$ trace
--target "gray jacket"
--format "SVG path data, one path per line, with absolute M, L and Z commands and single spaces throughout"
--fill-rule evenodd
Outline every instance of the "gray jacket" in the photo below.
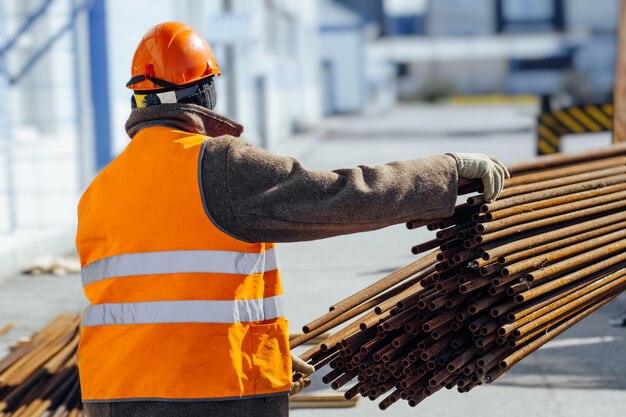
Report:
M 443 218 L 452 214 L 456 200 L 458 183 L 456 164 L 453 158 L 445 155 L 390 163 L 374 167 L 366 166 L 331 171 L 309 170 L 304 168 L 298 160 L 290 157 L 280 157 L 248 144 L 239 138 L 243 128 L 238 124 L 205 108 L 191 104 L 165 104 L 157 106 L 133 110 L 126 124 L 126 130 L 131 138 L 142 128 L 153 126 L 165 126 L 213 137 L 204 144 L 201 172 L 201 179 L 204 197 L 212 220 L 226 232 L 242 240 L 254 242 L 286 242 L 305 241 L 373 230 L 412 220 Z

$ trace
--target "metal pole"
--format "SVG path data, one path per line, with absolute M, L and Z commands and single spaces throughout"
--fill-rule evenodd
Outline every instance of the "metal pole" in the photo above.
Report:
M 91 82 L 92 104 L 94 111 L 94 120 L 96 144 L 96 168 L 101 169 L 112 160 L 110 108 L 108 74 L 109 67 L 108 63 L 107 46 L 106 15 L 105 0 L 94 0 L 89 11 L 89 36 L 90 42 L 89 46 L 91 63 Z
M 78 191 L 82 192 L 87 186 L 96 172 L 96 161 L 94 121 L 94 110 L 92 105 L 90 68 L 89 31 L 89 20 L 88 13 L 82 13 L 76 17 L 71 31 L 74 68 L 75 107 L 76 111 L 77 133 L 77 152 L 76 156 L 78 168 Z M 72 0 L 72 8 L 75 9 L 81 6 L 84 0 Z

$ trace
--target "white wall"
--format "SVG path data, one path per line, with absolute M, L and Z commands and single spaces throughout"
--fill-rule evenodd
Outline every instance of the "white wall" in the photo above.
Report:
M 309 0 L 300 4 L 299 11 L 300 20 L 303 25 L 303 30 L 297 40 L 297 48 L 298 74 L 301 81 L 298 93 L 294 95 L 294 99 L 295 103 L 292 107 L 299 110 L 298 120 L 303 127 L 308 128 L 315 125 L 321 120 L 320 82 L 319 71 L 320 48 L 318 34 L 318 26 L 319 18 L 317 6 L 317 0 Z
M 398 94 L 396 68 L 395 65 L 383 57 L 379 56 L 370 49 L 372 48 L 367 48 L 365 65 L 366 69 L 367 97 L 367 109 L 373 111 L 379 111 L 391 108 L 396 104 Z
M 74 47 L 71 31 L 67 31 L 51 46 L 47 47 L 42 58 L 32 64 L 27 63 L 54 36 L 69 22 L 72 4 L 71 0 L 58 0 L 53 3 L 42 17 L 36 20 L 29 30 L 7 54 L 8 72 L 16 78 L 25 67 L 28 71 L 18 81 L 3 92 L 5 101 L 10 104 L 10 121 L 0 122 L 9 133 L 9 147 L 5 150 L 11 157 L 11 166 L 7 168 L 8 161 L 4 159 L 2 168 L 5 186 L 0 189 L 0 200 L 6 200 L 7 180 L 14 189 L 15 225 L 16 230 L 65 226 L 73 224 L 77 191 L 79 187 L 77 148 L 78 134 L 78 110 Z M 3 28 L 4 41 L 14 34 L 27 18 L 42 6 L 40 2 L 26 2 L 14 0 L 2 3 L 3 15 L 0 24 Z M 0 231 L 7 231 L 8 221 L 5 203 L 0 211 Z
M 296 3 L 288 1 L 275 1 L 271 7 L 265 2 L 251 2 L 243 0 L 234 0 L 232 13 L 228 13 L 218 10 L 211 10 L 206 36 L 214 51 L 224 74 L 217 80 L 218 94 L 217 111 L 235 119 L 245 127 L 243 138 L 254 144 L 265 146 L 271 149 L 274 143 L 291 135 L 295 127 L 305 128 L 318 122 L 320 118 L 317 66 L 317 21 L 315 0 L 304 0 Z M 234 66 L 229 68 L 225 53 L 228 47 L 234 52 Z M 264 95 L 258 88 L 260 82 L 264 85 Z M 234 81 L 234 90 L 229 90 L 228 85 Z
M 322 62 L 328 62 L 330 66 L 331 89 L 327 90 L 331 97 L 332 106 L 329 110 L 340 113 L 349 112 L 356 112 L 362 110 L 365 104 L 364 95 L 365 82 L 364 73 L 364 43 L 363 34 L 356 30 L 332 30 L 320 32 L 320 58 Z
M 322 93 L 322 103 L 325 114 L 340 113 L 347 113 L 361 111 L 365 107 L 367 90 L 366 71 L 365 30 L 361 16 L 346 7 L 329 0 L 319 1 L 320 22 L 319 26 L 320 60 L 320 89 Z

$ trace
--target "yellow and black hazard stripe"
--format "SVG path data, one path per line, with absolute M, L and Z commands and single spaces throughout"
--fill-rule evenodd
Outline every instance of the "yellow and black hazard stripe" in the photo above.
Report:
M 537 154 L 542 155 L 555 153 L 560 151 L 560 140 L 562 136 L 566 134 L 589 133 L 609 131 L 613 130 L 613 103 L 606 104 L 575 106 L 560 109 L 541 113 L 537 119 Z

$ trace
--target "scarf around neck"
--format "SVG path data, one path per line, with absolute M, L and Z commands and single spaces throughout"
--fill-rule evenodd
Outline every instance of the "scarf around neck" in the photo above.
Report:
M 142 129 L 149 127 L 160 126 L 170 127 L 182 131 L 214 137 L 225 135 L 239 137 L 243 131 L 243 127 L 239 124 L 225 117 L 203 107 L 194 104 L 180 103 L 174 104 L 164 104 L 143 108 L 136 108 L 132 110 L 125 126 L 126 131 L 131 139 Z

